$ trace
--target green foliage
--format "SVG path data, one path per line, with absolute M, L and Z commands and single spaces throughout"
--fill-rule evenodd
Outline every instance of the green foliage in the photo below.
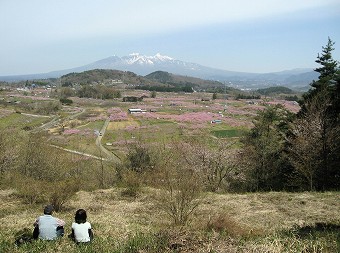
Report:
M 142 101 L 143 99 L 142 97 L 128 96 L 127 97 L 123 97 L 123 102 L 135 102 Z
M 151 94 L 151 98 L 156 98 L 157 93 L 155 92 L 157 91 L 152 91 Z
M 44 187 L 44 191 L 47 198 L 47 203 L 48 203 L 52 204 L 57 212 L 62 210 L 63 207 L 66 201 L 67 201 L 73 197 L 75 193 L 79 191 L 80 189 L 79 180 L 75 179 L 70 179 L 64 178 L 66 179 L 59 180 L 56 182 L 48 182 Z
M 259 89 L 256 91 L 262 95 L 266 95 L 267 96 L 273 94 L 292 94 L 293 92 L 292 90 L 286 87 L 280 86 L 275 86 L 277 87 L 272 87 L 261 89 Z
M 338 62 L 332 58 L 332 53 L 335 43 L 329 38 L 326 46 L 322 48 L 322 54 L 318 56 L 316 62 L 322 66 L 314 70 L 320 74 L 318 81 L 313 81 L 309 91 L 303 95 L 303 98 L 300 103 L 301 109 L 298 114 L 298 118 L 293 127 L 292 135 L 290 139 L 291 148 L 289 155 L 302 158 L 296 163 L 298 172 L 308 176 L 308 180 L 311 188 L 319 190 L 334 189 L 339 189 L 340 185 L 339 181 L 340 175 L 339 166 L 340 160 L 339 156 L 340 150 L 340 108 L 339 104 L 340 100 L 340 78 L 339 76 L 340 72 Z M 308 152 L 311 148 L 319 152 Z
M 102 85 L 91 85 L 85 84 L 87 85 L 82 85 L 80 89 L 77 92 L 78 96 L 81 97 L 93 98 L 100 99 L 111 99 L 117 96 L 121 96 L 117 92 L 113 87 L 109 87 Z
M 151 152 L 149 148 L 144 144 L 140 143 L 130 145 L 129 150 L 127 156 L 127 167 L 131 170 L 138 173 L 142 173 L 153 168 L 154 165 L 151 156 Z
M 95 70 L 83 71 L 85 72 L 77 73 L 70 73 L 63 76 L 61 78 L 62 83 L 72 84 L 76 84 L 84 83 L 82 84 L 100 83 L 105 81 L 106 80 L 120 80 L 125 81 L 128 83 L 136 83 L 136 79 L 137 75 L 131 72 L 127 71 L 128 72 L 115 70 L 95 69 Z
M 122 96 L 120 91 L 119 90 L 115 90 L 117 91 L 114 91 L 114 98 L 121 98 Z
M 154 86 L 146 85 L 140 85 L 136 87 L 136 89 L 153 91 L 162 92 L 185 92 L 192 93 L 193 91 L 192 87 L 189 85 L 187 84 L 183 86 L 176 86 L 176 87 L 168 85 L 169 86 L 160 86 L 152 85 Z
M 240 129 L 229 129 L 227 130 L 213 130 L 212 133 L 215 136 L 219 138 L 224 138 L 239 137 L 243 136 L 245 133 L 245 131 Z
M 60 101 L 62 104 L 71 105 L 73 102 L 71 99 L 63 98 L 61 98 Z
M 243 154 L 244 158 L 243 163 L 248 170 L 249 184 L 254 184 L 248 189 L 257 190 L 278 190 L 283 189 L 288 180 L 286 177 L 287 169 L 290 167 L 284 154 L 285 146 L 285 138 L 288 132 L 289 127 L 288 126 L 293 119 L 293 114 L 280 105 L 275 106 L 269 106 L 263 111 L 259 111 L 254 122 L 254 126 L 249 133 L 242 140 L 244 145 L 243 150 Z
M 95 238 L 93 242 L 89 244 L 82 244 L 76 245 L 73 241 L 62 239 L 53 241 L 35 240 L 20 245 L 19 247 L 14 244 L 14 239 L 12 242 L 10 239 L 4 240 L 2 235 L 0 233 L 0 246 L 1 252 L 9 252 L 18 253 L 23 252 L 37 253 L 44 252 L 48 253 L 57 252 L 84 253 L 99 253 L 103 252 L 118 253 L 131 253 L 144 252 L 153 253 L 166 252 L 169 244 L 169 238 L 166 232 L 152 233 L 143 233 L 139 232 L 131 235 L 124 241 L 118 242 L 113 238 Z
M 67 97 L 71 97 L 75 95 L 75 91 L 72 88 L 68 87 L 62 87 L 61 89 L 60 87 L 59 93 L 59 97 L 60 95 L 61 99 L 66 99 Z
M 260 95 L 256 95 L 252 94 L 253 95 L 241 94 L 237 94 L 235 98 L 236 100 L 241 99 L 260 99 L 261 97 Z
M 287 101 L 296 101 L 297 102 L 301 99 L 296 95 L 292 96 L 286 96 L 283 98 Z
M 185 76 L 177 75 L 162 71 L 156 71 L 144 77 L 153 82 L 152 86 L 159 86 L 158 91 L 169 91 L 171 90 L 166 90 L 159 87 L 173 87 L 178 89 L 183 88 L 182 90 L 177 90 L 179 91 L 192 92 L 193 87 L 198 90 L 205 90 L 208 92 L 210 92 L 217 87 L 221 87 L 222 83 L 215 81 L 208 80 L 204 80 L 199 78 Z
M 214 100 L 217 99 L 217 93 L 215 91 L 212 96 L 213 101 Z
M 333 59 L 332 55 L 333 47 L 335 43 L 328 37 L 328 42 L 326 46 L 322 48 L 322 54 L 317 57 L 316 63 L 322 65 L 314 70 L 320 74 L 320 75 L 318 80 L 311 83 L 311 87 L 309 91 L 303 95 L 303 100 L 301 101 L 302 113 L 304 109 L 307 105 L 308 107 L 308 102 L 316 96 L 323 93 L 324 94 L 331 97 L 339 97 L 335 94 L 337 89 L 335 89 L 338 72 L 339 70 L 337 61 Z
M 162 83 L 166 83 L 174 81 L 173 80 L 172 74 L 169 73 L 164 71 L 158 71 L 151 73 L 145 76 L 146 78 L 158 81 Z

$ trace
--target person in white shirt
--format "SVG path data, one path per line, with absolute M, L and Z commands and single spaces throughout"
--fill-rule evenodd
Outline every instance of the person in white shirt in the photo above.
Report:
M 90 223 L 86 221 L 87 217 L 86 211 L 84 209 L 80 209 L 76 211 L 75 218 L 75 222 L 72 223 L 72 234 L 69 236 L 77 243 L 86 243 L 91 242 L 93 238 L 93 234 L 91 225 Z

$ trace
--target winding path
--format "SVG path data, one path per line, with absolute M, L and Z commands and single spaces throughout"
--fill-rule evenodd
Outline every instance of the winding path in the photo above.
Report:
M 108 160 L 112 161 L 116 163 L 118 163 L 120 162 L 120 158 L 113 153 L 108 150 L 103 146 L 101 142 L 102 138 L 104 135 L 107 127 L 110 121 L 108 118 L 104 123 L 104 124 L 101 130 L 100 129 L 100 134 L 98 135 L 96 140 L 96 144 L 100 149 L 103 152 L 107 155 L 108 159 Z

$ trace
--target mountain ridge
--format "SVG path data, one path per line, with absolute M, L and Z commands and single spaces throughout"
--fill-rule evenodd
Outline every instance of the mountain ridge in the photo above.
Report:
M 164 71 L 175 74 L 195 77 L 203 79 L 230 83 L 234 86 L 240 88 L 259 88 L 271 86 L 283 85 L 292 88 L 301 87 L 305 87 L 318 77 L 317 73 L 311 69 L 302 69 L 304 68 L 265 73 L 254 73 L 231 71 L 208 67 L 195 63 L 182 61 L 159 53 L 153 56 L 149 56 L 138 53 L 132 53 L 128 55 L 121 57 L 115 55 L 105 58 L 99 60 L 89 64 L 69 69 L 54 71 L 46 73 L 27 75 L 5 76 L 0 76 L 0 80 L 5 81 L 15 81 L 33 79 L 57 78 L 69 73 L 76 72 L 81 72 L 94 69 L 111 69 L 125 71 L 130 71 L 143 76 L 158 71 Z

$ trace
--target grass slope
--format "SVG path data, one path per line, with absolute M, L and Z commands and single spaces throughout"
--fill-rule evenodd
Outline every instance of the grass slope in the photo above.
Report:
M 172 227 L 164 212 L 160 209 L 154 197 L 158 190 L 145 187 L 137 198 L 123 197 L 121 187 L 91 192 L 80 192 L 70 201 L 65 205 L 65 210 L 54 215 L 66 221 L 66 234 L 69 234 L 75 211 L 79 208 L 85 208 L 88 213 L 88 218 L 94 229 L 95 239 L 92 244 L 85 246 L 77 246 L 69 240 L 67 236 L 56 242 L 44 242 L 38 241 L 17 247 L 14 245 L 15 235 L 18 231 L 24 228 L 32 229 L 35 218 L 40 215 L 43 206 L 31 206 L 21 203 L 16 197 L 15 192 L 7 190 L 0 191 L 0 252 L 151 252 L 339 252 L 340 246 L 340 205 L 338 192 L 313 193 L 315 192 L 297 193 L 274 192 L 264 193 L 234 194 L 216 194 L 208 193 L 203 196 L 201 204 L 190 223 L 185 227 Z

